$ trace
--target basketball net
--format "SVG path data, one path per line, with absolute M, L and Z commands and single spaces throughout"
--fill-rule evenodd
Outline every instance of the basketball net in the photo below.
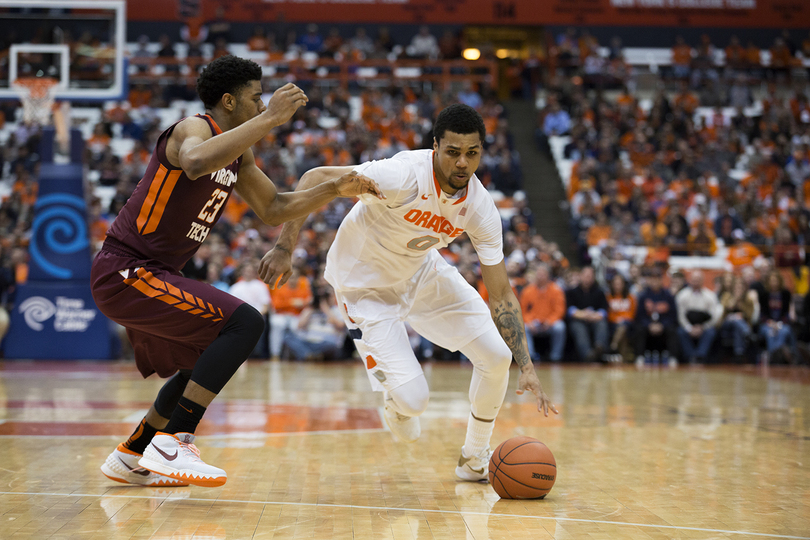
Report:
M 23 106 L 23 120 L 27 123 L 35 123 L 41 126 L 49 125 L 53 106 L 55 101 L 55 93 L 58 83 L 56 79 L 48 77 L 20 77 L 14 81 L 13 86 L 17 92 Z
M 58 87 L 59 80 L 49 77 L 20 77 L 14 81 L 13 86 L 17 92 L 23 107 L 23 122 L 32 123 L 42 126 L 50 125 L 51 115 L 53 115 L 56 138 L 60 151 L 66 152 L 69 142 L 69 132 L 68 128 L 69 116 L 69 102 L 66 101 L 55 107 L 55 93 Z

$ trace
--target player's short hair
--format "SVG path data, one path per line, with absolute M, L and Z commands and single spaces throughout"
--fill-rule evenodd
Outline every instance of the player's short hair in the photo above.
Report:
M 434 125 L 434 138 L 438 144 L 447 131 L 460 134 L 478 133 L 482 142 L 486 139 L 486 130 L 483 119 L 479 113 L 473 108 L 464 104 L 457 103 L 449 106 L 442 110 L 438 116 Z
M 252 61 L 230 55 L 226 55 L 216 59 L 209 63 L 199 76 L 196 85 L 196 91 L 206 108 L 214 108 L 226 92 L 234 95 L 253 80 L 261 80 L 262 74 L 260 66 Z

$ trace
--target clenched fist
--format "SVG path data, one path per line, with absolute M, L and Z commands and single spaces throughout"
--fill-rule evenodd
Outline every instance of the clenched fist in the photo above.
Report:
M 280 125 L 290 120 L 299 107 L 303 106 L 308 102 L 308 98 L 302 89 L 292 83 L 288 83 L 275 91 L 268 103 L 265 113 L 274 119 L 276 124 Z

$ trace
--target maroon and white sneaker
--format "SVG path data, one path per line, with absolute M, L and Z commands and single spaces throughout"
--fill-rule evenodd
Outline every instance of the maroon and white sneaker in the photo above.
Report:
M 227 475 L 224 470 L 208 465 L 201 460 L 199 451 L 194 444 L 195 436 L 190 433 L 167 434 L 162 432 L 158 432 L 144 451 L 143 457 L 139 461 L 140 466 L 154 473 L 199 486 L 208 487 L 218 487 L 224 485 L 227 480 Z
M 102 473 L 111 480 L 122 483 L 156 487 L 187 486 L 188 482 L 153 473 L 141 467 L 138 463 L 142 455 L 134 452 L 125 447 L 122 443 L 110 454 L 100 468 Z

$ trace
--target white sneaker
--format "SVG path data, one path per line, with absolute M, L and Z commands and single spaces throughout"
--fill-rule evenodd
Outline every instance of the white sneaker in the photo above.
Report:
M 419 437 L 421 433 L 421 429 L 420 422 L 418 417 L 409 417 L 399 413 L 389 404 L 389 400 L 386 400 L 384 410 L 384 416 L 387 424 L 392 433 L 401 441 L 410 443 L 416 441 Z
M 200 458 L 198 449 L 193 443 L 195 436 L 190 433 L 169 434 L 158 432 L 144 451 L 144 455 L 139 462 L 140 466 L 155 473 L 190 483 L 194 485 L 206 487 L 218 487 L 224 485 L 227 480 L 227 473 L 223 470 L 206 464 Z
M 639 368 L 643 367 L 645 364 L 645 357 L 641 355 L 638 355 L 635 361 L 635 365 L 638 369 Z
M 488 482 L 488 466 L 493 452 L 490 448 L 486 448 L 476 455 L 469 457 L 465 455 L 464 446 L 455 471 L 456 476 L 462 480 L 466 481 L 477 482 L 484 481 Z
M 138 464 L 142 456 L 124 447 L 123 442 L 110 454 L 100 468 L 102 473 L 111 480 L 122 483 L 157 487 L 186 486 L 189 482 L 149 472 Z

